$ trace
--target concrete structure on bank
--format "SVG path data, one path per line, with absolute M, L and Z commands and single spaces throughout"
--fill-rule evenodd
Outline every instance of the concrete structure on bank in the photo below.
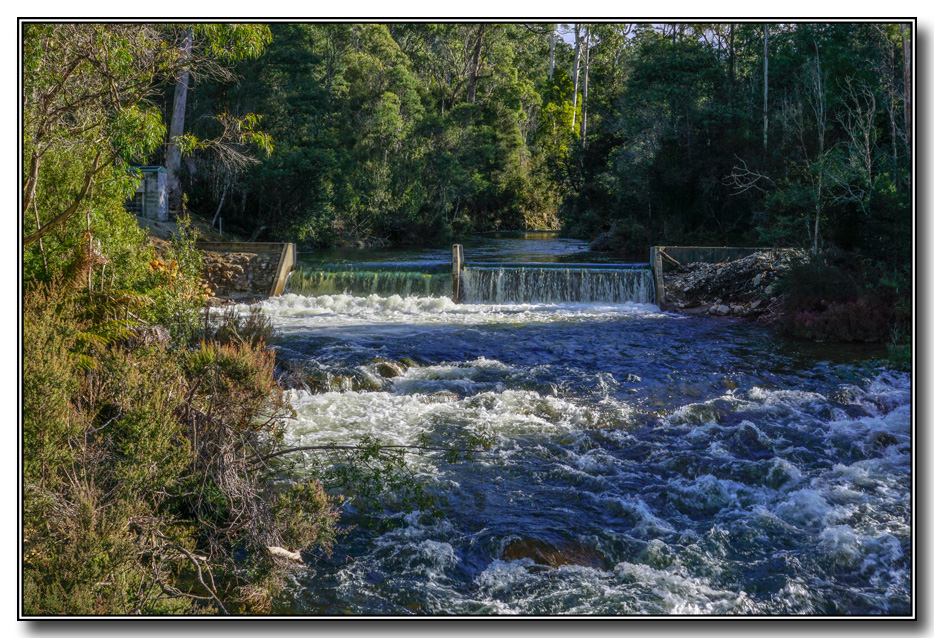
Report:
M 132 169 L 142 172 L 142 179 L 134 195 L 126 204 L 126 209 L 140 217 L 161 221 L 168 221 L 168 197 L 167 174 L 166 169 L 161 166 L 139 166 Z

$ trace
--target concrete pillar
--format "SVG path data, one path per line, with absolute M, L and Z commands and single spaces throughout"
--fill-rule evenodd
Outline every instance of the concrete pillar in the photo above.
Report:
M 663 267 L 662 256 L 660 250 L 661 247 L 653 246 L 650 253 L 650 262 L 653 274 L 655 289 L 655 301 L 660 310 L 665 302 L 665 292 L 663 274 Z
M 461 271 L 464 263 L 463 248 L 459 243 L 452 246 L 452 276 L 453 280 L 452 293 L 452 299 L 455 303 L 459 303 L 461 299 Z
M 280 296 L 284 291 L 289 275 L 295 264 L 296 251 L 294 243 L 284 243 L 281 248 L 279 260 L 276 271 L 273 277 L 272 287 L 268 296 Z

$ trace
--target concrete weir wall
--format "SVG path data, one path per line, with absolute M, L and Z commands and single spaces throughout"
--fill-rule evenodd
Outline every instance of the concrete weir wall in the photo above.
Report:
M 695 246 L 658 246 L 662 250 L 670 257 L 682 264 L 701 262 L 706 263 L 719 263 L 741 259 L 757 252 L 773 252 L 780 249 L 764 247 L 759 248 L 751 247 L 717 247 Z
M 204 276 L 215 288 L 215 294 L 219 297 L 242 299 L 282 295 L 288 275 L 295 263 L 296 252 L 294 243 L 272 242 L 197 242 L 196 247 L 204 252 Z

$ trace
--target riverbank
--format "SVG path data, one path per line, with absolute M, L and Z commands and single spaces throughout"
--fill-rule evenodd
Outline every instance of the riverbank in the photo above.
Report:
M 706 314 L 716 316 L 731 316 L 767 322 L 774 320 L 780 309 L 778 281 L 803 256 L 794 251 L 761 251 L 737 260 L 715 263 L 698 262 L 687 264 L 676 264 L 666 259 L 664 277 L 666 304 L 668 309 L 687 314 Z
M 890 363 L 898 369 L 909 370 L 911 366 L 911 302 L 899 288 L 898 279 L 888 283 L 881 274 L 852 256 L 840 253 L 827 253 L 819 260 L 814 260 L 803 250 L 763 251 L 728 262 L 678 264 L 669 258 L 665 258 L 664 277 L 666 302 L 663 309 L 683 314 L 739 318 L 768 325 L 784 336 L 816 343 L 856 343 L 885 345 Z

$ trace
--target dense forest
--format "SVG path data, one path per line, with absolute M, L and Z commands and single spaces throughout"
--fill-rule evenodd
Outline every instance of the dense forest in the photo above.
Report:
M 251 166 L 232 171 L 205 155 L 187 162 L 191 209 L 213 213 L 262 236 L 327 244 L 363 238 L 405 243 L 448 240 L 474 230 L 560 227 L 567 233 L 590 238 L 611 229 L 621 243 L 637 249 L 655 243 L 698 243 L 835 247 L 905 264 L 910 244 L 910 58 L 907 26 L 860 23 L 814 24 L 655 24 L 274 24 L 267 53 L 237 66 L 238 81 L 193 83 L 187 118 L 196 132 L 219 109 L 262 116 L 259 128 L 271 136 L 276 150 Z
M 708 244 L 798 247 L 815 258 L 801 265 L 784 289 L 792 334 L 819 311 L 866 318 L 868 338 L 905 346 L 911 319 L 912 185 L 911 25 L 864 23 L 740 24 L 424 24 L 22 24 L 23 499 L 24 609 L 31 614 L 263 612 L 282 581 L 283 562 L 266 548 L 329 548 L 337 534 L 334 502 L 316 482 L 283 482 L 283 467 L 270 467 L 289 410 L 274 377 L 270 327 L 261 315 L 205 314 L 206 292 L 190 217 L 251 239 L 299 241 L 309 245 L 441 244 L 481 230 L 544 228 L 598 241 L 593 247 L 644 253 L 651 244 Z M 163 165 L 169 170 L 170 202 L 180 230 L 171 242 L 153 245 L 125 206 L 140 180 L 140 165 Z M 834 338 L 832 323 L 806 337 Z
M 910 30 L 908 25 L 864 23 L 746 24 L 271 24 L 264 54 L 233 57 L 222 72 L 218 60 L 180 64 L 145 94 L 119 97 L 124 119 L 132 106 L 138 137 L 111 160 L 117 165 L 164 164 L 170 169 L 174 210 L 187 209 L 255 239 L 293 240 L 328 245 L 356 242 L 441 243 L 477 230 L 551 228 L 588 239 L 607 232 L 610 246 L 642 250 L 650 244 L 692 243 L 832 247 L 884 261 L 890 267 L 908 262 L 911 236 Z M 199 52 L 207 35 L 188 32 L 176 36 L 178 49 Z M 42 220 L 24 215 L 27 234 Z M 118 183 L 117 175 L 93 183 Z

